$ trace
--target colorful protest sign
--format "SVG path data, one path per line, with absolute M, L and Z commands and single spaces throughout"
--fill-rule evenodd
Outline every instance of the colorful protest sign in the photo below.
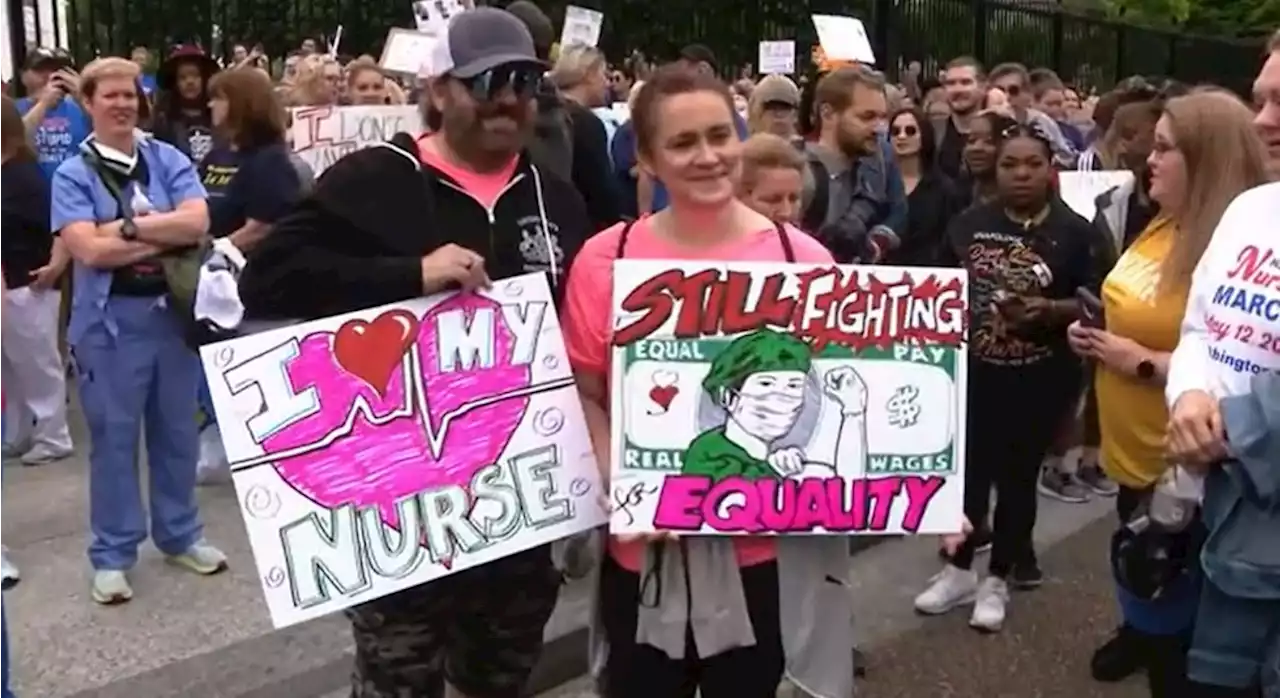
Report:
M 605 523 L 599 476 L 547 283 L 540 273 L 502 281 L 483 294 L 446 294 L 296 325 L 206 346 L 201 354 L 233 479 L 272 620 L 277 627 L 291 625 L 523 551 Z
M 915 268 L 635 261 L 616 262 L 613 307 L 611 531 L 618 534 L 665 530 L 709 534 L 878 534 L 958 532 L 962 522 L 966 372 L 967 278 L 963 271 Z
M 318 175 L 346 154 L 388 140 L 398 132 L 407 132 L 416 135 L 424 130 L 417 107 L 410 105 L 390 106 L 325 106 L 296 108 L 292 110 L 293 122 L 291 132 L 293 149 Z

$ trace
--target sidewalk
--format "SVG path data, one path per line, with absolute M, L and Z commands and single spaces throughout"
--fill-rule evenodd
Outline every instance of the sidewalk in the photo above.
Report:
M 77 413 L 73 427 L 80 453 L 71 460 L 36 468 L 4 464 L 3 538 L 24 575 L 21 585 L 5 595 L 16 687 L 20 698 L 316 698 L 345 695 L 351 648 L 349 625 L 338 615 L 277 632 L 269 624 L 233 491 L 228 485 L 201 489 L 200 498 L 209 539 L 227 552 L 233 566 L 227 574 L 201 579 L 164 565 L 158 552 L 148 544 L 133 575 L 135 601 L 113 609 L 96 606 L 88 597 L 86 438 Z M 1056 580 L 1034 595 L 1017 597 L 1010 629 L 997 638 L 980 638 L 967 631 L 960 617 L 924 622 L 911 611 L 911 598 L 937 566 L 933 539 L 904 539 L 886 543 L 851 558 L 861 639 L 874 658 L 871 688 L 898 675 L 888 696 L 987 698 L 1069 695 L 1052 685 L 1026 684 L 1033 664 L 1056 680 L 1080 672 L 1090 646 L 1112 626 L 1107 584 L 1100 580 L 1102 553 L 1073 560 L 1052 549 L 1045 557 L 1046 572 Z M 546 632 L 550 643 L 534 684 L 543 687 L 569 683 L 547 696 L 566 698 L 584 695 L 585 682 L 569 680 L 584 670 L 583 627 L 587 594 L 582 586 L 569 586 Z M 1044 551 L 1110 513 L 1109 500 L 1073 507 L 1043 500 L 1037 540 Z M 957 657 L 956 665 L 989 667 L 990 684 L 962 684 L 948 653 L 973 650 Z M 1122 697 L 1091 686 L 1068 683 L 1074 697 Z M 964 691 L 946 692 L 924 681 L 955 681 Z M 1005 645 L 1027 652 L 1017 663 L 1001 654 Z M 1058 650 L 1037 650 L 1057 634 L 1064 638 Z M 1020 612 L 1029 603 L 1044 605 L 1039 615 Z M 925 667 L 905 663 L 914 655 Z M 1101 552 L 1101 542 L 1083 544 Z

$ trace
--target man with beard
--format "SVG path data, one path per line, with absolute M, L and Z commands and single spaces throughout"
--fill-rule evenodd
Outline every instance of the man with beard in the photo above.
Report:
M 207 89 L 209 80 L 219 71 L 219 65 L 197 45 L 180 45 L 173 50 L 156 73 L 156 100 L 151 130 L 157 138 L 173 145 L 190 157 L 194 163 L 199 163 L 212 148 L 213 143 L 212 120 Z
M 537 59 L 529 30 L 514 16 L 500 9 L 481 7 L 454 16 L 431 59 L 435 76 L 425 85 L 423 100 L 439 117 L 439 129 L 418 139 L 399 133 L 388 143 L 349 154 L 328 169 L 313 194 L 282 220 L 250 257 L 239 287 L 249 317 L 264 320 L 315 319 L 410 299 L 442 291 L 483 287 L 491 279 L 545 271 L 558 289 L 575 254 L 591 231 L 582 199 L 568 182 L 533 163 L 527 149 L 535 92 L 546 65 Z M 479 698 L 519 697 L 541 650 L 544 626 L 554 607 L 561 579 L 544 545 L 349 609 L 357 647 L 351 694 L 354 698 L 445 695 Z
M 1268 57 L 1254 84 L 1254 99 L 1258 112 L 1255 122 L 1264 143 L 1267 147 L 1269 170 L 1273 180 L 1280 181 L 1280 29 L 1272 37 L 1268 45 Z
M 839 263 L 875 263 L 899 240 L 897 227 L 905 222 L 905 194 L 890 147 L 883 136 L 888 116 L 888 103 L 883 78 L 861 67 L 844 67 L 830 72 L 819 80 L 815 89 L 814 109 L 819 125 L 818 141 L 805 146 L 810 165 L 806 177 L 802 226 L 825 244 Z
M 943 79 L 945 94 L 951 113 L 949 118 L 934 123 L 937 147 L 937 165 L 949 178 L 958 179 L 962 171 L 962 156 L 971 123 L 983 108 L 986 91 L 986 81 L 981 63 L 971 57 L 964 56 L 954 59 L 947 64 Z

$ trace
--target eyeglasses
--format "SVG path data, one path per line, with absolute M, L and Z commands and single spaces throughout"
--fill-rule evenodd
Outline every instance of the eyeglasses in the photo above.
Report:
M 1004 86 L 996 85 L 1001 89 L 1010 97 L 1018 97 L 1022 89 L 1021 85 L 1015 83 Z
M 541 84 L 542 76 L 541 72 L 535 69 L 523 66 L 499 66 L 469 78 L 455 78 L 465 86 L 476 101 L 486 102 L 494 100 L 505 88 L 510 87 L 515 93 L 517 98 L 523 100 L 532 97 Z
M 896 126 L 892 127 L 891 132 L 892 136 L 896 137 L 898 136 L 913 137 L 919 134 L 919 130 L 917 126 L 913 124 L 910 124 L 902 127 Z

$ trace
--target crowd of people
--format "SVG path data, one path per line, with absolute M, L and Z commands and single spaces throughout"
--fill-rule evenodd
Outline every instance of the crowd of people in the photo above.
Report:
M 139 545 L 149 537 L 170 561 L 200 576 L 225 571 L 228 557 L 204 538 L 196 496 L 200 425 L 190 415 L 209 400 L 195 351 L 211 328 L 192 320 L 183 272 L 208 238 L 225 240 L 247 258 L 237 289 L 248 321 L 279 322 L 321 318 L 530 272 L 546 272 L 557 294 L 566 343 L 598 460 L 608 478 L 610 303 L 612 264 L 618 258 L 942 266 L 967 270 L 970 286 L 965 532 L 943 540 L 941 571 L 922 583 L 915 610 L 933 616 L 968 607 L 973 629 L 998 633 L 1016 604 L 1010 590 L 1034 590 L 1045 581 L 1033 542 L 1039 495 L 1070 502 L 1113 497 L 1119 524 L 1111 555 L 1124 622 L 1091 659 L 1095 679 L 1112 682 L 1145 671 L 1152 697 L 1258 697 L 1280 692 L 1280 409 L 1280 249 L 1272 222 L 1280 219 L 1280 32 L 1270 41 L 1250 104 L 1225 90 L 1135 75 L 1097 97 L 1075 90 L 1049 69 L 955 57 L 933 78 L 911 63 L 896 84 L 871 66 L 824 60 L 799 83 L 782 74 L 724 82 L 712 51 L 693 44 L 662 66 L 636 55 L 616 64 L 593 46 L 556 46 L 555 26 L 533 2 L 518 0 L 505 9 L 479 8 L 456 15 L 442 39 L 449 48 L 411 82 L 387 74 L 367 55 L 344 62 L 310 41 L 275 64 L 256 46 L 217 60 L 195 45 L 176 46 L 156 68 L 146 47 L 80 68 L 61 50 L 34 50 L 20 75 L 26 98 L 2 98 L 5 456 L 36 467 L 88 448 L 91 598 L 104 606 L 130 601 Z M 642 578 L 665 565 L 664 578 L 695 565 L 673 540 L 609 537 L 595 596 L 598 622 L 592 660 L 606 698 L 771 698 L 784 676 L 812 696 L 851 696 L 858 666 L 845 563 L 812 578 L 786 566 L 812 539 L 718 539 L 741 567 L 741 585 L 642 599 Z M 518 695 L 534 667 L 563 576 L 542 547 L 351 608 L 356 650 L 352 697 Z M 424 130 L 346 155 L 316 179 L 289 145 L 289 106 L 420 104 Z M 1128 200 L 1097 202 L 1124 214 L 1084 219 L 1059 196 L 1060 173 L 1076 170 L 1131 171 L 1136 184 Z M 88 443 L 73 445 L 67 424 L 69 382 L 88 423 Z M 816 626 L 778 597 L 782 584 L 825 608 Z M 1173 521 L 1165 513 L 1171 500 L 1193 513 Z M 147 504 L 137 463 L 146 443 Z M 5 583 L 19 579 L 6 555 Z

